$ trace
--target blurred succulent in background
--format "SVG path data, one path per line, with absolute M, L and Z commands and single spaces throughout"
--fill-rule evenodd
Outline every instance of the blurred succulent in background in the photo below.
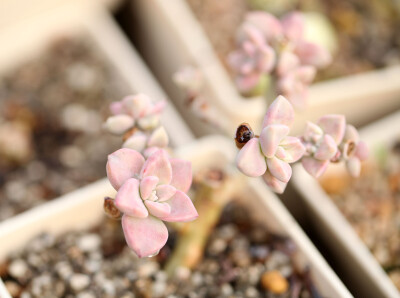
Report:
M 243 23 L 238 30 L 236 38 L 237 49 L 228 56 L 228 61 L 234 73 L 237 87 L 244 95 L 253 94 L 252 90 L 257 86 L 263 75 L 270 75 L 274 84 L 265 87 L 275 88 L 275 93 L 284 95 L 295 107 L 300 109 L 306 107 L 307 91 L 308 87 L 314 79 L 317 68 L 323 68 L 331 62 L 331 55 L 326 49 L 305 39 L 305 23 L 303 14 L 296 12 L 287 13 L 280 20 L 268 13 L 260 11 L 255 11 L 247 14 Z M 262 94 L 266 94 L 268 90 L 263 90 Z
M 216 111 L 212 105 L 210 105 L 204 90 L 204 78 L 202 72 L 198 69 L 192 66 L 186 66 L 175 72 L 172 78 L 174 82 L 184 93 L 185 103 L 184 101 L 185 106 L 189 107 L 195 116 L 204 122 L 212 125 L 218 128 L 222 126 L 223 119 L 222 119 L 220 114 Z
M 165 106 L 165 101 L 154 103 L 147 95 L 141 94 L 128 96 L 120 101 L 111 103 L 110 110 L 113 115 L 107 119 L 104 125 L 105 129 L 111 133 L 121 135 L 133 128 L 136 127 L 142 130 L 151 130 L 157 127 L 160 122 L 160 116 Z

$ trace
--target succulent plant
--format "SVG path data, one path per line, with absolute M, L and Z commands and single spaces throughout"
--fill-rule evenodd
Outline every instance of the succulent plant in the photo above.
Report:
M 306 128 L 301 139 L 306 149 L 305 155 L 302 159 L 302 164 L 304 168 L 308 173 L 316 178 L 320 177 L 326 170 L 331 160 L 336 157 L 338 150 L 338 146 L 343 138 L 345 127 L 345 118 L 341 115 L 327 115 L 320 118 L 317 122 L 317 125 L 311 122 L 307 122 Z
M 147 160 L 137 151 L 123 147 L 108 156 L 107 169 L 107 175 L 110 182 L 117 191 L 115 199 L 115 205 L 122 214 L 122 226 L 128 246 L 140 257 L 146 257 L 156 254 L 165 244 L 168 238 L 168 231 L 163 221 L 176 222 L 184 222 L 193 220 L 199 216 L 191 200 L 186 194 L 191 184 L 192 178 L 191 163 L 183 160 L 169 158 L 165 150 L 159 149 L 150 155 Z
M 297 161 L 303 156 L 305 149 L 299 138 L 288 136 L 289 131 L 294 119 L 294 111 L 292 106 L 283 96 L 279 96 L 271 105 L 268 109 L 262 125 L 262 130 L 259 137 L 253 135 L 240 150 L 237 156 L 236 163 L 239 170 L 246 175 L 252 177 L 262 176 L 267 185 L 274 191 L 278 193 L 282 193 L 291 177 L 292 171 L 290 164 Z
M 346 121 L 344 115 L 325 115 L 318 120 L 316 124 L 308 122 L 304 133 L 301 139 L 306 149 L 305 154 L 301 161 L 303 166 L 308 173 L 317 178 L 321 176 L 326 170 L 330 162 L 336 162 L 345 161 L 348 172 L 355 177 L 359 176 L 361 167 L 361 161 L 365 160 L 368 156 L 368 149 L 365 143 L 359 140 L 359 134 L 353 125 L 346 125 Z
M 330 53 L 322 47 L 305 39 L 305 23 L 303 15 L 298 12 L 292 12 L 283 16 L 280 20 L 268 13 L 260 11 L 255 11 L 247 14 L 243 23 L 239 29 L 236 37 L 237 49 L 228 56 L 228 60 L 234 74 L 237 87 L 244 94 L 251 94 L 251 90 L 257 86 L 263 75 L 272 75 L 276 83 L 274 87 L 278 94 L 282 94 L 297 108 L 305 108 L 308 94 L 307 90 L 315 76 L 316 68 L 323 68 L 331 62 Z
M 154 103 L 147 95 L 141 94 L 128 96 L 120 101 L 111 103 L 110 110 L 113 115 L 107 119 L 104 125 L 105 129 L 114 134 L 120 135 L 123 134 L 135 126 L 143 130 L 150 130 L 155 128 L 159 125 L 160 115 L 165 106 L 165 101 Z

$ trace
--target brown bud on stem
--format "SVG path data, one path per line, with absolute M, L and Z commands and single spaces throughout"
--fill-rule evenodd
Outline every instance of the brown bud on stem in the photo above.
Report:
M 241 149 L 249 140 L 255 137 L 254 133 L 248 123 L 241 123 L 243 124 L 239 125 L 236 131 L 235 143 L 236 143 L 237 148 Z
M 119 210 L 115 205 L 114 199 L 113 199 L 109 197 L 105 197 L 103 207 L 106 214 L 108 216 L 113 219 L 120 219 L 122 216 L 121 212 Z

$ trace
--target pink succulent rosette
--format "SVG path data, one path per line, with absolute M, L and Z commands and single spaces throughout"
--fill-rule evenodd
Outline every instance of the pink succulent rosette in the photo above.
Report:
M 154 103 L 147 95 L 141 94 L 128 96 L 120 101 L 111 103 L 110 110 L 113 116 L 109 117 L 104 125 L 108 131 L 114 134 L 120 135 L 135 126 L 139 127 L 140 129 L 147 130 L 154 129 L 159 125 L 160 115 L 166 105 L 165 101 Z
M 345 161 L 347 169 L 351 176 L 356 177 L 360 176 L 361 166 L 361 162 L 368 158 L 369 151 L 367 146 L 364 142 L 360 140 L 359 135 L 355 127 L 351 125 L 347 125 L 346 128 L 343 140 L 340 146 L 341 155 L 341 159 Z
M 344 135 L 346 123 L 345 119 L 343 115 L 325 115 L 318 120 L 316 124 L 309 122 L 307 123 L 305 131 L 301 138 L 306 150 L 304 157 L 302 159 L 302 164 L 305 170 L 311 175 L 316 178 L 320 177 L 326 170 L 331 160 L 336 158 L 338 153 L 338 146 L 342 140 Z
M 163 221 L 176 222 L 192 221 L 199 216 L 191 200 L 186 194 L 191 184 L 192 178 L 191 163 L 183 160 L 169 158 L 165 150 L 159 149 L 149 156 L 147 160 L 137 151 L 123 147 L 108 156 L 107 169 L 107 176 L 113 187 L 118 191 L 115 200 L 116 207 L 123 213 L 122 220 L 122 226 L 128 246 L 140 257 L 146 257 L 156 254 L 165 244 L 168 238 L 168 231 Z
M 294 119 L 294 111 L 292 105 L 283 96 L 279 96 L 271 105 L 268 109 L 262 125 L 262 130 L 259 137 L 254 137 L 249 140 L 239 152 L 237 156 L 236 163 L 239 170 L 246 175 L 252 177 L 262 176 L 267 185 L 274 191 L 278 193 L 282 193 L 291 177 L 292 171 L 290 164 L 297 161 L 303 156 L 305 149 L 299 138 L 288 136 L 289 131 Z
M 236 75 L 236 83 L 240 91 L 245 93 L 249 91 L 257 85 L 262 75 L 270 73 L 274 67 L 275 61 L 275 52 L 266 42 L 261 31 L 254 26 L 245 23 L 239 30 L 237 40 L 238 46 L 237 50 L 229 54 L 228 61 Z
M 306 149 L 302 162 L 304 169 L 311 175 L 316 178 L 320 177 L 326 170 L 330 162 L 336 162 L 345 161 L 348 172 L 355 177 L 359 176 L 361 167 L 361 161 L 365 160 L 368 156 L 368 149 L 365 143 L 359 140 L 359 135 L 356 129 L 350 125 L 346 125 L 346 121 L 344 115 L 336 115 L 332 114 L 321 117 L 316 124 L 308 122 L 304 133 L 301 139 Z

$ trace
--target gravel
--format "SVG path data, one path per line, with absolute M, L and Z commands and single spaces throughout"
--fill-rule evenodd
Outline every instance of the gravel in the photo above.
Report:
M 23 250 L 13 252 L 5 263 L 0 265 L 0 276 L 5 282 L 8 289 L 22 297 L 154 297 L 290 297 L 292 289 L 301 287 L 301 297 L 309 297 L 308 286 L 305 281 L 309 278 L 308 272 L 301 272 L 293 266 L 294 246 L 290 239 L 270 234 L 258 223 L 252 222 L 244 208 L 236 203 L 231 203 L 225 208 L 219 224 L 211 234 L 202 262 L 192 270 L 182 267 L 177 270 L 175 275 L 169 279 L 162 268 L 169 256 L 179 235 L 170 228 L 170 236 L 167 244 L 156 257 L 140 259 L 126 246 L 119 221 L 104 219 L 100 225 L 88 231 L 72 231 L 56 238 L 46 234 L 35 237 Z
M 119 77 L 103 56 L 91 39 L 86 36 L 62 37 L 51 42 L 43 53 L 27 62 L 17 66 L 0 76 L 0 221 L 104 177 L 106 156 L 121 146 L 119 138 L 109 135 L 102 130 L 102 121 L 108 116 L 108 104 L 112 101 L 119 100 L 129 92 L 126 84 Z

